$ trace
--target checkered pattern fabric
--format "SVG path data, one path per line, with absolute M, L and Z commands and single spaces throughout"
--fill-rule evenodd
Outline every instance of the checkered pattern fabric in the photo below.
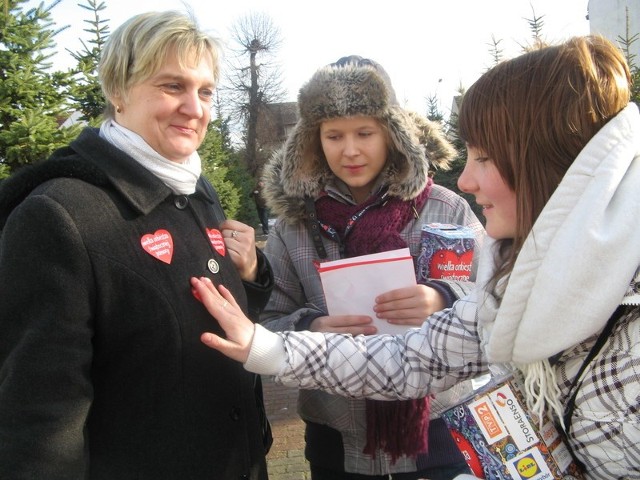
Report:
M 283 333 L 289 366 L 277 377 L 281 382 L 306 388 L 324 388 L 345 396 L 380 398 L 413 398 L 448 388 L 458 382 L 487 372 L 488 366 L 480 350 L 475 318 L 475 305 L 467 299 L 460 299 L 452 309 L 434 315 L 419 329 L 414 329 L 402 336 L 361 336 Z M 640 308 L 635 307 L 619 321 L 610 338 L 584 374 L 577 397 L 569 442 L 577 457 L 585 464 L 587 477 L 594 480 L 640 479 Z M 572 381 L 586 355 L 595 341 L 594 337 L 563 353 L 555 366 L 560 383 L 563 402 L 567 401 Z

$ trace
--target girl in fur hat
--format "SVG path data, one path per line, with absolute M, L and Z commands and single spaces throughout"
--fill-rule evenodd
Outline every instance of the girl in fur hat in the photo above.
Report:
M 275 287 L 260 323 L 272 331 L 305 330 L 369 335 L 377 332 L 369 316 L 328 316 L 320 279 L 313 263 L 386 251 L 408 246 L 417 258 L 422 225 L 434 222 L 468 225 L 480 236 L 485 232 L 465 200 L 452 192 L 433 183 L 428 174 L 431 165 L 445 169 L 455 153 L 438 126 L 399 107 L 388 76 L 379 63 L 351 55 L 318 70 L 301 89 L 298 97 L 299 121 L 282 150 L 276 153 L 264 169 L 264 191 L 269 207 L 279 218 L 264 250 L 274 270 Z M 301 390 L 298 411 L 306 423 L 306 454 L 314 480 L 395 478 L 410 479 L 424 478 L 448 479 L 467 467 L 442 420 L 429 421 L 429 401 L 425 399 L 389 402 L 343 398 L 319 391 Z M 383 295 L 377 307 L 380 318 L 410 326 L 419 326 L 430 313 L 451 305 L 456 298 L 471 289 L 471 284 L 433 282 L 410 289 L 398 290 Z
M 456 302 L 452 309 L 433 314 L 421 328 L 409 330 L 404 336 L 350 336 L 297 332 L 274 334 L 244 319 L 234 306 L 220 308 L 233 298 L 224 290 L 193 278 L 192 283 L 211 313 L 225 326 L 229 341 L 206 333 L 201 340 L 245 364 L 250 371 L 275 375 L 283 384 L 322 389 L 353 397 L 415 398 L 450 387 L 461 380 L 487 372 L 491 363 L 519 369 L 524 375 L 528 407 L 542 418 L 545 414 L 563 427 L 574 455 L 583 465 L 586 479 L 640 479 L 640 231 L 637 220 L 640 216 L 640 113 L 630 99 L 631 75 L 623 55 L 613 44 L 600 36 L 586 36 L 531 52 L 502 63 L 485 73 L 465 94 L 459 116 L 460 133 L 468 145 L 467 163 L 458 185 L 474 195 L 485 211 L 488 238 L 483 246 L 474 294 Z

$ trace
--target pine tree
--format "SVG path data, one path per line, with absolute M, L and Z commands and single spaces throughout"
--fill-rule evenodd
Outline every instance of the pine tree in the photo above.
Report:
M 631 100 L 640 106 L 640 62 L 632 52 L 634 43 L 640 40 L 640 33 L 631 34 L 630 26 L 629 10 L 627 6 L 626 11 L 626 21 L 625 36 L 618 36 L 618 41 L 629 66 L 632 77 Z
M 242 154 L 233 150 L 230 146 L 228 127 L 229 120 L 218 118 L 210 123 L 206 137 L 198 151 L 202 161 L 202 174 L 215 186 L 223 208 L 227 216 L 251 225 L 258 225 L 258 220 L 253 202 L 249 195 L 253 188 L 253 179 L 242 165 Z
M 484 223 L 484 219 L 481 207 L 476 203 L 473 195 L 463 192 L 458 188 L 457 181 L 465 167 L 467 153 L 465 144 L 458 134 L 458 114 L 453 110 L 444 125 L 446 134 L 448 139 L 457 151 L 456 157 L 451 161 L 449 170 L 443 171 L 436 171 L 434 175 L 434 181 L 438 184 L 447 188 L 457 193 L 467 200 L 472 209 L 480 221 Z M 460 84 L 457 94 L 454 98 L 454 102 L 459 103 L 464 95 L 465 90 Z
M 59 128 L 59 122 L 67 112 L 66 100 L 71 79 L 70 73 L 49 72 L 54 36 L 61 31 L 53 28 L 50 12 L 61 0 L 55 1 L 46 6 L 42 3 L 37 7 L 24 11 L 25 0 L 5 0 L 6 9 L 0 9 L 0 96 L 0 163 L 0 177 L 7 175 L 20 166 L 44 160 L 57 148 L 67 144 L 77 135 L 79 127 Z
M 493 61 L 493 66 L 494 66 L 501 62 L 503 58 L 503 50 L 500 45 L 503 39 L 497 39 L 492 33 L 491 40 L 492 40 L 490 44 L 488 44 L 490 48 L 490 53 L 492 57 Z
M 432 94 L 427 97 L 427 118 L 432 121 L 440 123 L 444 122 L 444 115 L 440 110 L 439 105 L 438 98 L 436 94 Z
M 640 66 L 636 65 L 632 65 L 631 70 L 633 81 L 631 92 L 631 101 L 635 102 L 640 107 Z
M 549 45 L 543 37 L 542 33 L 544 26 L 544 15 L 538 16 L 535 13 L 535 11 L 532 6 L 532 13 L 533 17 L 530 19 L 525 19 L 529 25 L 530 30 L 532 35 L 532 40 L 531 44 L 522 46 L 523 51 L 526 52 L 539 49 Z
M 246 168 L 246 164 L 244 151 L 237 149 L 231 142 L 231 127 L 232 119 L 223 113 L 224 108 L 219 89 L 216 94 L 214 109 L 216 120 L 212 121 L 209 127 L 207 135 L 199 150 L 203 165 L 203 175 L 209 179 L 219 193 L 224 210 L 228 217 L 238 220 L 246 224 L 257 227 L 259 222 L 254 203 L 250 195 L 253 190 L 255 181 Z
M 90 12 L 91 18 L 83 21 L 89 26 L 83 30 L 93 36 L 87 43 L 80 39 L 82 50 L 74 52 L 68 50 L 77 62 L 77 66 L 73 71 L 75 81 L 71 89 L 71 97 L 77 104 L 79 109 L 82 113 L 81 119 L 90 123 L 95 124 L 100 120 L 105 107 L 105 103 L 98 77 L 98 66 L 100 54 L 109 34 L 108 20 L 100 18 L 100 14 L 106 7 L 105 2 L 94 0 L 87 0 L 86 4 L 77 4 L 82 8 Z

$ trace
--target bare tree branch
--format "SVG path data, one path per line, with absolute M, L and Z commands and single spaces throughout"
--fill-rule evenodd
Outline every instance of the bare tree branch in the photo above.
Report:
M 228 113 L 233 122 L 242 125 L 247 167 L 254 176 L 259 170 L 264 159 L 259 158 L 258 122 L 261 112 L 265 112 L 267 104 L 281 102 L 285 95 L 280 68 L 276 60 L 276 55 L 282 43 L 281 33 L 269 16 L 263 13 L 252 13 L 238 19 L 231 27 L 231 37 L 233 44 L 230 48 L 232 55 L 227 62 L 227 73 L 224 83 L 220 88 L 224 94 L 230 109 Z

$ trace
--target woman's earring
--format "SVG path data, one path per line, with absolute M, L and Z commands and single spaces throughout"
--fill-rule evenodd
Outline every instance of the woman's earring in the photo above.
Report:
M 120 105 L 117 105 L 115 109 L 117 113 L 122 113 L 122 109 Z

